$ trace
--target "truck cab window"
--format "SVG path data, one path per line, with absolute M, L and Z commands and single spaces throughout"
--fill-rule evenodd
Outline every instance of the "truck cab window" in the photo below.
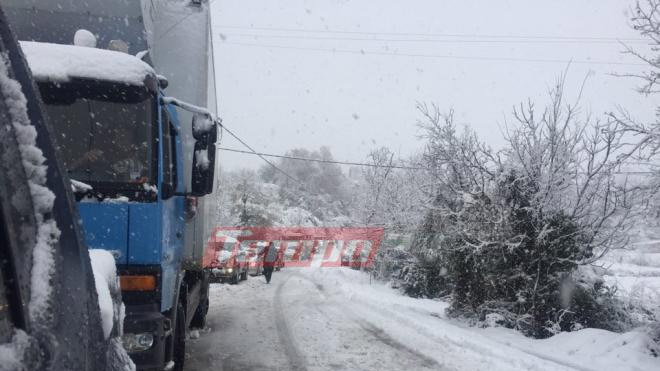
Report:
M 44 94 L 44 87 L 41 86 L 47 112 L 57 132 L 58 144 L 63 157 L 64 164 L 70 176 L 75 179 L 84 182 L 113 184 L 117 188 L 121 188 L 121 184 L 155 183 L 153 167 L 153 152 L 155 148 L 152 144 L 155 119 L 152 98 L 136 102 L 110 101 L 103 100 L 103 96 L 98 94 L 90 98 L 78 96 L 67 97 L 65 86 L 61 98 L 52 94 Z

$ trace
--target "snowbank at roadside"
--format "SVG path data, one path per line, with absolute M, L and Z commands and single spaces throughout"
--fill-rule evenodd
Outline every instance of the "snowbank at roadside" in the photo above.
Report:
M 123 333 L 123 324 L 125 316 L 125 307 L 121 299 L 121 292 L 115 264 L 115 260 L 112 254 L 108 250 L 94 249 L 90 249 L 89 254 L 98 298 L 100 314 L 104 336 L 108 341 L 107 360 L 107 369 L 121 371 L 135 371 L 135 365 L 122 345 L 121 336 Z M 114 328 L 116 323 L 119 328 Z
M 621 334 L 595 329 L 584 329 L 579 331 L 559 334 L 547 339 L 540 340 L 528 338 L 516 331 L 503 328 L 476 328 L 446 317 L 444 311 L 449 304 L 438 300 L 418 299 L 407 297 L 381 283 L 370 280 L 368 274 L 345 268 L 328 268 L 324 269 L 300 269 L 297 273 L 323 285 L 325 292 L 345 299 L 349 310 L 380 328 L 394 338 L 405 339 L 411 347 L 431 357 L 437 357 L 443 364 L 464 369 L 467 364 L 474 369 L 526 369 L 631 370 L 647 370 L 660 369 L 660 349 L 647 334 L 641 331 L 633 331 Z M 460 349 L 460 354 L 455 354 L 455 361 L 446 358 L 442 355 L 453 348 Z
M 92 249 L 89 252 L 98 298 L 103 330 L 105 338 L 108 339 L 112 331 L 115 315 L 120 319 L 119 323 L 123 323 L 124 306 L 123 302 L 118 309 L 113 304 L 113 297 L 112 293 L 116 293 L 119 289 L 114 257 L 108 250 Z
M 616 288 L 616 296 L 628 307 L 628 311 L 633 320 L 640 323 L 646 323 L 654 320 L 660 320 L 660 227 L 656 219 L 649 219 L 640 223 L 630 234 L 632 242 L 627 249 L 610 251 L 598 264 L 604 268 L 604 277 L 606 285 Z
M 603 330 L 588 328 L 573 332 L 560 333 L 548 339 L 536 340 L 523 337 L 517 332 L 509 329 L 496 328 L 480 330 L 491 337 L 529 353 L 545 358 L 569 361 L 573 364 L 589 370 L 650 370 L 660 368 L 660 358 L 654 357 L 653 354 L 660 356 L 660 349 L 647 334 L 641 331 L 632 331 L 621 334 Z

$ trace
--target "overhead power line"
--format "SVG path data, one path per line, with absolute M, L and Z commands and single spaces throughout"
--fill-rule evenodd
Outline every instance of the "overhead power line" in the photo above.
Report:
M 435 38 L 391 38 L 375 37 L 333 36 L 288 35 L 260 33 L 230 33 L 222 33 L 223 36 L 244 38 L 248 37 L 276 39 L 303 40 L 351 41 L 394 42 L 415 43 L 470 44 L 570 44 L 582 45 L 587 44 L 621 45 L 626 43 L 645 44 L 648 42 L 638 40 L 634 41 L 608 40 L 570 39 L 519 39 L 471 38 L 463 37 L 451 38 L 445 37 L 441 39 Z
M 232 148 L 222 147 L 217 147 L 218 150 L 252 155 L 256 155 L 263 158 L 268 157 L 286 159 L 309 162 L 322 163 L 328 163 L 342 165 L 357 166 L 379 168 L 386 168 L 410 170 L 423 170 L 430 171 L 431 169 L 423 167 L 408 166 L 402 165 L 381 165 L 365 163 L 345 161 L 327 160 L 302 157 L 296 156 L 272 154 L 252 151 L 246 151 Z M 649 171 L 618 171 L 613 174 L 634 175 L 644 175 L 657 174 L 657 172 Z
M 237 149 L 222 147 L 216 147 L 220 150 L 239 153 L 259 155 L 260 156 L 295 160 L 300 161 L 322 163 L 326 163 L 343 165 L 358 166 L 380 168 L 392 168 L 396 169 L 419 170 L 430 170 L 422 167 L 405 166 L 399 165 L 381 165 L 365 163 L 341 161 L 319 159 L 300 157 L 297 156 L 281 155 L 262 153 L 251 152 Z
M 246 151 L 242 151 L 245 153 L 253 154 L 258 156 L 269 165 L 286 176 L 286 177 L 295 182 L 299 184 L 303 184 L 297 179 L 270 161 L 264 156 L 257 152 L 249 145 L 244 141 L 236 135 L 223 124 L 221 122 L 220 127 L 223 129 L 243 145 L 250 150 L 250 152 Z M 221 147 L 216 147 L 219 149 L 224 149 Z
M 366 31 L 344 30 L 318 29 L 294 28 L 266 27 L 253 27 L 225 25 L 219 25 L 218 28 L 227 29 L 269 31 L 332 34 L 367 35 L 407 36 L 424 37 L 445 37 L 468 38 L 497 39 L 541 40 L 571 40 L 594 41 L 625 42 L 645 42 L 649 40 L 642 38 L 622 38 L 602 36 L 562 36 L 540 35 L 517 35 L 495 34 L 465 33 L 422 33 L 400 32 Z
M 448 55 L 387 52 L 359 50 L 331 48 L 305 47 L 270 44 L 261 44 L 226 41 L 223 44 L 251 47 L 309 51 L 363 55 L 376 55 L 402 57 L 412 57 L 442 59 L 462 60 L 483 61 L 514 62 L 547 63 L 572 64 L 605 65 L 645 66 L 647 65 L 640 63 L 591 60 L 567 60 L 553 59 L 531 58 L 499 57 L 471 56 Z

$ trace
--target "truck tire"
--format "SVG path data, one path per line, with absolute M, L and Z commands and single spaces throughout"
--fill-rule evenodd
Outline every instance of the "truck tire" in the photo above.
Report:
M 241 275 L 241 280 L 243 280 L 244 281 L 248 279 L 248 275 L 247 268 Z
M 240 280 L 240 275 L 237 271 L 231 278 L 231 284 L 238 284 Z
M 184 369 L 185 352 L 186 344 L 186 317 L 185 310 L 183 303 L 179 302 L 177 306 L 177 311 L 176 326 L 174 330 L 174 335 L 173 360 L 175 364 L 173 370 L 174 371 L 183 371 Z
M 205 328 L 206 324 L 206 319 L 209 307 L 209 300 L 208 296 L 201 300 L 191 321 L 190 326 L 192 328 L 196 328 L 201 329 Z

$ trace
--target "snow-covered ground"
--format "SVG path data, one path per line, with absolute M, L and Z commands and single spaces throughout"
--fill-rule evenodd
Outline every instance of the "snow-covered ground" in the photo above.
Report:
M 253 277 L 239 285 L 212 285 L 207 329 L 188 342 L 187 371 L 227 370 L 507 370 L 660 370 L 660 358 L 651 357 L 651 341 L 643 332 L 620 334 L 590 329 L 562 334 L 546 340 L 535 340 L 524 337 L 517 332 L 501 328 L 477 329 L 447 318 L 444 313 L 447 304 L 441 301 L 409 298 L 383 284 L 371 280 L 367 274 L 345 268 L 288 268 L 274 274 L 272 283 L 268 286 L 262 277 Z
M 632 243 L 630 249 L 613 251 L 604 258 L 602 264 L 605 269 L 605 279 L 607 284 L 617 288 L 617 295 L 625 301 L 654 313 L 656 318 L 660 319 L 660 227 L 645 225 L 633 231 L 631 235 Z

